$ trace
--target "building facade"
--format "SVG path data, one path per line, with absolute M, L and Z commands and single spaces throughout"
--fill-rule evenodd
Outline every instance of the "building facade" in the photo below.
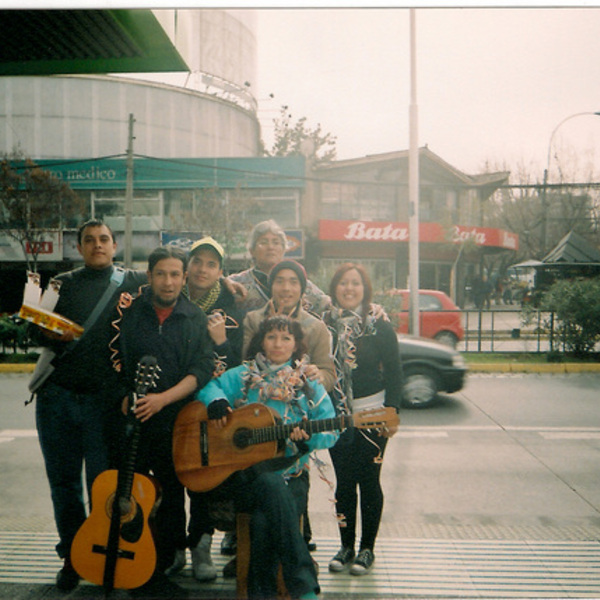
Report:
M 315 169 L 307 187 L 303 208 L 303 223 L 310 241 L 307 253 L 311 268 L 319 273 L 318 281 L 327 281 L 339 263 L 349 260 L 360 262 L 369 267 L 377 290 L 408 287 L 409 240 L 408 150 L 340 161 Z M 490 227 L 486 223 L 486 206 L 493 192 L 508 180 L 509 172 L 468 175 L 451 166 L 425 146 L 419 150 L 419 273 L 420 287 L 444 291 L 460 305 L 464 305 L 466 289 L 473 278 L 478 275 L 483 255 L 501 252 L 515 252 L 518 248 L 518 236 L 510 232 Z

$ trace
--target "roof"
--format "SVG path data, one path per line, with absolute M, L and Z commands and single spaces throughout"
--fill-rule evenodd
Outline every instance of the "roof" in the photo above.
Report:
M 130 10 L 120 9 L 116 10 L 0 10 L 0 24 L 2 32 L 2 42 L 0 46 L 0 76 L 142 72 L 188 71 L 188 67 L 151 10 L 142 9 Z
M 561 264 L 600 264 L 600 251 L 580 235 L 572 231 L 561 239 L 557 245 L 543 258 L 542 262 L 544 265 L 560 263 Z
M 426 146 L 419 148 L 419 168 L 421 177 L 430 180 L 443 181 L 451 185 L 461 185 L 471 187 L 491 187 L 491 191 L 497 187 L 507 182 L 510 172 L 506 171 L 473 175 L 466 174 L 445 161 Z M 379 166 L 385 168 L 386 162 L 389 166 L 408 161 L 410 152 L 406 150 L 385 153 L 369 155 L 362 157 L 335 161 L 319 166 L 315 171 L 329 177 L 336 171 L 349 170 L 355 173 L 360 169 L 367 169 Z

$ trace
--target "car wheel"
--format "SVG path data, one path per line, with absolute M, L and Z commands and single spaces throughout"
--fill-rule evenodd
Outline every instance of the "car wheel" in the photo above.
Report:
M 402 402 L 404 407 L 409 408 L 423 408 L 432 404 L 436 401 L 439 387 L 437 375 L 431 370 L 426 368 L 422 369 L 416 369 L 414 368 L 405 370 L 404 381 L 402 388 Z
M 434 339 L 439 342 L 446 345 L 456 349 L 458 342 L 456 335 L 449 331 L 442 331 L 435 336 Z

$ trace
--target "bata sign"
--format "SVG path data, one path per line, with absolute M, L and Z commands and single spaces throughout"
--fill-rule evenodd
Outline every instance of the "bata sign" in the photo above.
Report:
M 358 221 L 321 220 L 319 224 L 319 240 L 344 241 L 409 242 L 409 227 L 407 223 Z M 437 223 L 421 223 L 419 227 L 419 237 L 421 242 L 432 243 L 443 243 L 447 241 L 458 243 L 469 241 L 473 241 L 476 245 L 498 247 L 513 250 L 518 250 L 518 235 L 502 230 L 493 228 L 471 227 L 456 225 L 448 229 Z

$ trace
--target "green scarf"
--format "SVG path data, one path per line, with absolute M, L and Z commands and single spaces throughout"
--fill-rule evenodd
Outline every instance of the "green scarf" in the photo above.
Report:
M 202 297 L 195 301 L 196 305 L 197 305 L 207 314 L 208 314 L 218 299 L 221 292 L 221 285 L 220 280 L 217 280 L 215 284 L 211 287 L 209 291 L 205 293 Z

